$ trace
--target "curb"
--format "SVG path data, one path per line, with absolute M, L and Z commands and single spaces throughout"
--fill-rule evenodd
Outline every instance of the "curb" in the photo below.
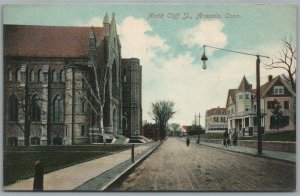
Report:
M 205 144 L 201 143 L 197 145 L 199 145 L 207 146 L 208 147 L 215 148 L 228 151 L 238 153 L 249 155 L 256 157 L 258 157 L 270 159 L 278 161 L 283 162 L 294 165 L 296 165 L 296 162 L 294 161 L 283 159 L 272 157 L 262 154 L 263 155 L 254 154 L 246 152 L 237 151 L 230 149 L 226 149 L 214 146 L 212 146 Z M 197 144 L 196 142 L 195 144 Z
M 111 187 L 121 179 L 125 177 L 136 167 L 141 163 L 150 155 L 164 142 L 161 142 L 147 153 L 145 154 L 137 160 L 127 168 L 120 174 L 119 174 L 108 183 L 104 186 L 100 188 L 100 191 L 107 192 L 110 187 Z

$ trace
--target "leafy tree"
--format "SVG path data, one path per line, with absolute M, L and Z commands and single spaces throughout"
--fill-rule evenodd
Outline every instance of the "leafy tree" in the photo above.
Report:
M 275 99 L 274 98 L 273 105 L 274 103 L 274 108 L 272 112 L 273 116 L 272 114 L 273 121 L 272 119 L 273 122 L 270 123 L 270 127 L 271 125 L 272 127 L 277 129 L 277 133 L 279 129 L 280 128 L 284 126 L 284 125 L 282 121 L 283 119 L 283 112 L 281 111 L 281 107 L 280 102 L 279 102 Z
M 164 100 L 160 100 L 151 104 L 151 111 L 149 114 L 155 122 L 159 127 L 159 128 L 161 139 L 162 140 L 166 137 L 165 129 L 168 122 L 173 116 L 175 114 L 174 107 L 175 103 L 172 101 Z
M 175 135 L 178 136 L 179 136 L 181 131 L 180 128 L 180 124 L 176 123 L 172 123 L 171 126 L 173 129 Z

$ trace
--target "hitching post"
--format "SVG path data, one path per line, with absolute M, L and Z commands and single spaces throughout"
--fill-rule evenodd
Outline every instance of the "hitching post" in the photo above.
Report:
M 33 191 L 43 191 L 43 182 L 44 170 L 43 163 L 39 160 L 37 161 L 36 161 L 34 165 L 35 169 L 35 172 L 33 186 Z

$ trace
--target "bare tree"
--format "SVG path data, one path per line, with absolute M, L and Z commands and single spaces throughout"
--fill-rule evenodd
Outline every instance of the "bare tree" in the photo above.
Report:
M 91 63 L 92 68 L 91 73 L 92 71 L 92 75 L 89 79 L 84 76 L 84 78 L 83 76 L 84 82 L 87 86 L 86 86 L 84 91 L 82 91 L 81 90 L 83 99 L 86 100 L 90 107 L 99 119 L 99 130 L 101 133 L 103 138 L 103 142 L 105 145 L 106 141 L 104 134 L 104 125 L 103 121 L 104 113 L 104 108 L 106 101 L 106 95 L 107 87 L 110 76 L 110 61 L 108 61 L 106 65 L 100 66 L 102 65 L 95 65 L 95 62 Z
M 282 41 L 283 45 L 283 49 L 280 51 L 279 52 L 279 56 L 275 56 L 275 61 L 272 60 L 272 63 L 269 64 L 265 64 L 266 69 L 282 69 L 286 71 L 286 77 L 295 93 L 296 91 L 296 59 L 297 61 L 296 52 L 296 47 L 292 45 L 292 41 L 291 37 L 288 41 L 286 38 L 283 38 Z
M 165 137 L 165 129 L 168 122 L 173 116 L 175 114 L 174 107 L 175 103 L 172 101 L 160 100 L 151 104 L 151 112 L 149 113 L 152 118 L 156 123 L 159 127 L 160 132 L 161 142 Z
M 23 113 L 22 117 L 24 117 L 24 123 L 20 122 L 19 118 L 16 122 L 15 122 L 19 128 L 23 131 L 24 135 L 24 142 L 25 146 L 29 146 L 30 130 L 31 125 L 32 121 L 32 99 L 35 94 L 37 94 L 37 89 L 32 88 L 32 89 L 29 90 L 28 85 L 26 85 L 25 88 L 19 89 L 16 90 L 15 94 L 17 95 L 18 99 L 18 111 L 21 111 L 22 115 Z M 43 115 L 41 114 L 47 111 L 42 111 L 41 103 L 47 101 L 42 99 L 38 96 L 37 103 L 40 110 L 41 111 L 39 115 Z

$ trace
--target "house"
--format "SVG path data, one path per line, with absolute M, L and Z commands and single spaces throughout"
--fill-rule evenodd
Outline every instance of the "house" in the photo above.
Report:
M 292 131 L 296 130 L 296 94 L 284 79 L 280 75 L 274 78 L 272 76 L 268 76 L 268 82 L 261 86 L 261 108 L 263 116 L 263 126 L 266 133 L 271 132 L 277 132 Z M 279 104 L 280 110 L 282 114 L 280 121 L 280 124 L 277 130 L 276 121 L 276 115 L 273 114 L 276 104 Z M 254 97 L 254 109 L 256 105 L 256 97 Z
M 227 112 L 226 108 L 222 108 L 218 107 L 216 108 L 212 108 L 206 111 L 205 122 L 205 131 L 206 133 L 221 132 L 225 132 L 225 130 L 227 130 L 228 123 L 227 122 Z
M 245 76 L 244 76 L 237 89 L 229 89 L 226 103 L 226 107 L 228 116 L 228 129 L 229 133 L 233 133 L 233 132 L 237 131 L 243 135 L 244 136 L 249 136 L 253 135 L 253 133 L 255 125 L 255 120 L 256 114 L 254 110 L 253 109 L 253 103 L 254 89 L 252 89 L 252 85 L 248 82 Z
M 286 131 L 291 131 L 295 130 L 295 107 L 296 95 L 291 88 L 283 79 L 280 75 L 274 78 L 272 76 L 268 76 L 268 81 L 260 87 L 261 99 L 261 125 L 263 132 Z M 226 107 L 228 115 L 228 129 L 231 134 L 236 131 L 240 134 L 238 135 L 247 136 L 257 135 L 256 119 L 256 90 L 251 88 L 252 86 L 247 80 L 244 76 L 237 89 L 229 89 L 226 103 Z M 279 130 L 275 125 L 276 117 L 273 113 L 275 107 L 275 103 L 281 106 L 282 115 Z
M 12 146 L 31 145 L 69 145 L 88 144 L 102 142 L 104 136 L 107 142 L 114 142 L 118 135 L 123 135 L 124 127 L 128 122 L 123 123 L 124 110 L 137 107 L 131 102 L 123 103 L 123 96 L 128 96 L 122 92 L 123 84 L 132 83 L 130 77 L 124 81 L 121 51 L 121 44 L 117 32 L 116 23 L 114 13 L 110 21 L 107 13 L 104 18 L 102 27 L 43 26 L 23 25 L 3 25 L 4 45 L 4 72 L 5 76 L 4 87 L 4 144 Z M 103 111 L 103 125 L 101 125 L 99 116 L 93 111 L 92 104 L 83 98 L 92 96 L 88 85 L 94 86 L 95 75 L 93 71 L 93 64 L 100 69 L 109 66 L 109 78 L 106 84 L 105 104 Z M 134 79 L 138 92 L 130 95 L 137 100 L 139 108 L 141 104 L 141 80 Z M 126 119 L 137 119 L 141 123 L 141 107 L 137 113 L 126 113 Z M 140 134 L 140 125 L 126 127 L 126 130 L 136 135 Z M 103 137 L 99 126 L 104 126 L 105 133 Z M 134 65 L 140 67 L 138 59 L 134 59 Z M 125 87 L 124 92 L 133 93 Z M 141 77 L 140 69 L 136 73 Z M 100 79 L 98 83 L 103 84 Z

